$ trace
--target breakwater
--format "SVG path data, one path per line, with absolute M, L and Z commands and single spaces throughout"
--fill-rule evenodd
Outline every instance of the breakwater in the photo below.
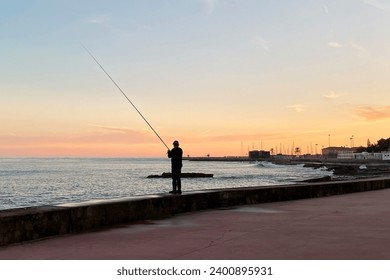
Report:
M 144 220 L 161 219 L 180 213 L 240 205 L 313 198 L 357 192 L 369 191 L 390 188 L 390 177 L 366 179 L 347 181 L 337 181 L 264 187 L 254 187 L 196 191 L 175 195 L 163 194 L 77 203 L 71 203 L 54 206 L 47 206 L 5 210 L 0 211 L 0 246 L 58 235 L 71 234 L 100 229 L 106 227 Z

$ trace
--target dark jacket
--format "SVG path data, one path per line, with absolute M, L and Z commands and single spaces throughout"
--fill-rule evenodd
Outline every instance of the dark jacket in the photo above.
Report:
M 171 158 L 171 162 L 172 168 L 181 168 L 182 166 L 182 158 L 183 152 L 181 148 L 179 147 L 174 147 L 173 149 L 168 151 L 168 157 Z

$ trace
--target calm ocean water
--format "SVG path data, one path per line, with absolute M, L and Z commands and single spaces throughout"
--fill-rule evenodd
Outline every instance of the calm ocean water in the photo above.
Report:
M 71 202 L 90 201 L 88 200 L 115 198 L 167 192 L 171 189 L 171 179 L 147 179 L 147 175 L 158 174 L 170 171 L 170 160 L 163 158 L 13 158 L 8 159 L 0 159 L 0 210 L 14 208 L 48 205 L 54 205 Z M 183 172 L 193 172 L 214 173 L 214 178 L 182 178 L 183 191 L 254 186 L 264 186 L 293 183 L 300 180 L 328 175 L 332 173 L 322 169 L 305 168 L 301 165 L 276 165 L 266 162 L 251 163 L 247 162 L 210 162 L 184 161 Z

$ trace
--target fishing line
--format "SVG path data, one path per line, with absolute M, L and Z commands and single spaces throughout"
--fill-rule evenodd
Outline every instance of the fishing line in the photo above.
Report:
M 133 107 L 142 118 L 148 125 L 155 134 L 168 150 L 170 149 L 156 131 L 147 120 L 143 115 L 133 103 L 119 86 L 109 74 L 98 61 L 86 47 L 82 44 L 81 43 L 82 46 L 92 58 L 98 65 L 103 71 L 110 79 L 119 90 L 122 94 Z

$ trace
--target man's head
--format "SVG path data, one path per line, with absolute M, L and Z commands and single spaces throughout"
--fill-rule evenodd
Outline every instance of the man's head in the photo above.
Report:
M 179 143 L 176 139 L 173 143 L 174 148 L 175 147 L 178 147 L 179 145 Z

